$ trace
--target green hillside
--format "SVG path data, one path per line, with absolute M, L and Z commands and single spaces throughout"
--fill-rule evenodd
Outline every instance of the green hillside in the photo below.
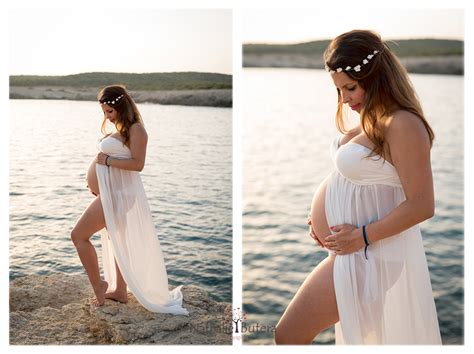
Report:
M 386 41 L 390 48 L 400 57 L 412 57 L 441 56 L 456 55 L 460 56 L 464 54 L 464 42 L 457 40 L 423 39 L 412 39 L 410 40 L 400 40 Z M 330 41 L 328 40 L 321 40 L 295 44 L 244 44 L 243 49 L 243 54 L 303 54 L 322 55 Z
M 125 84 L 129 90 L 149 90 L 153 91 L 162 90 L 186 90 L 209 89 L 232 89 L 232 76 L 223 74 L 211 73 L 189 72 L 157 73 L 134 74 L 132 73 L 116 73 L 96 72 L 94 73 L 85 73 L 73 75 L 61 76 L 36 76 L 28 75 L 10 76 L 10 86 L 64 86 L 80 88 L 97 87 L 101 87 L 113 84 Z

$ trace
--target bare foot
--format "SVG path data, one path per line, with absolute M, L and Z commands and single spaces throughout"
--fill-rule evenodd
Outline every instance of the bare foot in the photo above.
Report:
M 106 299 L 109 299 L 123 303 L 127 303 L 128 301 L 128 297 L 127 290 L 121 290 L 123 291 L 118 290 L 114 290 L 106 293 L 105 296 Z
M 101 281 L 100 285 L 99 285 L 98 289 L 95 289 L 94 287 L 94 292 L 96 296 L 96 298 L 92 300 L 92 304 L 96 306 L 97 307 L 99 307 L 103 305 L 105 301 L 105 295 L 108 287 L 108 283 L 105 281 Z

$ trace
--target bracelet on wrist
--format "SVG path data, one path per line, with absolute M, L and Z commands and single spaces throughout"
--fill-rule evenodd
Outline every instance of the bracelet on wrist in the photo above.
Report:
M 110 156 L 107 156 L 105 160 L 105 164 L 106 166 L 110 166 L 110 163 L 109 165 L 108 160 Z
M 366 232 L 366 225 L 363 225 L 362 228 L 362 233 L 364 240 L 365 244 L 364 255 L 365 253 L 365 258 L 368 259 L 367 256 L 367 249 L 370 244 L 369 244 Z

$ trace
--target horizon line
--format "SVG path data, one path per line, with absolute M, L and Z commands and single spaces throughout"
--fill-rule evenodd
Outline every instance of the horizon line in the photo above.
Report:
M 86 72 L 80 72 L 69 74 L 9 74 L 9 77 L 14 76 L 69 76 L 87 74 L 135 74 L 139 75 L 156 74 L 166 74 L 187 73 L 193 73 L 212 74 L 216 74 L 223 75 L 232 76 L 232 74 L 218 72 L 198 71 L 179 71 L 147 72 L 131 72 L 99 71 L 88 71 Z
M 281 45 L 294 45 L 312 42 L 323 41 L 330 41 L 333 39 L 323 38 L 318 38 L 314 39 L 311 39 L 285 42 L 259 41 L 245 42 L 241 43 L 244 45 L 251 44 L 258 44 Z M 385 41 L 409 40 L 448 40 L 464 42 L 464 38 L 461 39 L 457 37 L 456 38 L 452 37 L 395 37 L 386 37 L 382 39 Z

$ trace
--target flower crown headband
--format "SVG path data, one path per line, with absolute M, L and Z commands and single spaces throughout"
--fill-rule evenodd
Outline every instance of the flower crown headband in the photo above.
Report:
M 110 101 L 99 102 L 101 103 L 99 104 L 114 104 L 120 100 L 124 95 L 123 94 L 114 99 Z
M 335 70 L 331 70 L 327 65 L 326 63 L 325 67 L 326 71 L 327 71 L 331 74 L 338 72 L 338 73 L 344 71 L 348 72 L 349 71 L 354 71 L 359 72 L 361 69 L 361 67 L 369 63 L 369 62 L 375 55 L 379 53 L 379 50 L 375 50 L 370 54 L 364 59 L 363 58 L 362 64 L 360 64 L 354 67 L 348 66 L 344 69 L 340 67 Z

